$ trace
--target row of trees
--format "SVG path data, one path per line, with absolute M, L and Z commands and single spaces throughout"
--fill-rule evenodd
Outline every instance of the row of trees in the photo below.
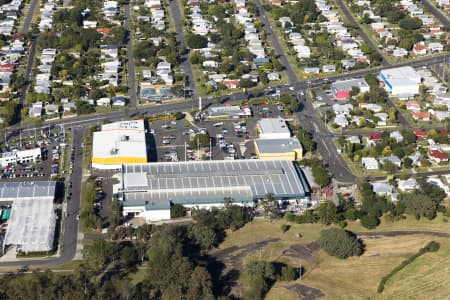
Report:
M 319 222 L 325 225 L 336 224 L 342 227 L 346 227 L 346 221 L 353 221 L 359 219 L 361 224 L 366 228 L 373 229 L 377 227 L 380 223 L 380 218 L 384 213 L 387 219 L 393 221 L 402 219 L 405 213 L 419 219 L 424 217 L 431 220 L 435 218 L 438 212 L 448 213 L 446 209 L 441 203 L 446 196 L 445 192 L 437 186 L 420 179 L 419 181 L 420 188 L 414 192 L 410 193 L 401 193 L 398 197 L 398 203 L 394 203 L 386 199 L 385 195 L 378 195 L 374 192 L 371 184 L 367 182 L 360 183 L 358 188 L 355 193 L 355 198 L 361 201 L 360 209 L 356 209 L 352 201 L 339 196 L 339 202 L 337 206 L 332 201 L 327 201 L 320 203 L 317 209 L 313 211 L 306 211 L 305 214 L 298 216 L 287 213 L 285 217 L 287 221 L 299 223 L 315 223 Z

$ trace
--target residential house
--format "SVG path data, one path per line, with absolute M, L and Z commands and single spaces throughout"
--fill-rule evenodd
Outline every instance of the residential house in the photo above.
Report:
M 390 138 L 391 138 L 397 142 L 397 143 L 401 143 L 403 141 L 403 137 L 401 133 L 399 132 L 401 131 L 392 131 L 394 132 L 390 132 Z
M 275 81 L 280 80 L 280 74 L 277 72 L 269 72 L 268 74 L 267 72 L 267 77 L 269 81 Z
M 406 109 L 408 110 L 417 112 L 420 111 L 421 108 L 419 103 L 416 101 L 407 101 L 406 104 Z
M 375 182 L 371 183 L 373 191 L 373 192 L 379 196 L 391 196 L 392 192 L 393 194 L 394 187 L 388 183 L 386 182 Z
M 410 177 L 409 179 L 405 180 L 399 180 L 398 183 L 398 189 L 402 192 L 411 192 L 419 188 L 419 185 L 415 178 Z
M 121 96 L 116 96 L 112 98 L 111 99 L 111 104 L 114 106 L 122 106 L 122 107 L 126 105 L 128 101 L 127 100 L 125 97 Z
M 427 53 L 427 49 L 425 45 L 423 44 L 418 44 L 414 45 L 413 49 L 413 53 L 416 55 L 425 55 Z
M 428 158 L 432 161 L 436 163 L 447 162 L 449 158 L 449 156 L 445 153 L 444 153 L 439 150 L 432 150 L 428 152 Z
M 437 42 L 431 42 L 430 44 L 429 42 L 428 48 L 430 51 L 431 52 L 442 52 L 444 50 L 444 46 L 441 43 Z
M 427 137 L 427 132 L 424 130 L 414 130 L 414 133 L 416 137 L 417 141 L 421 141 L 423 139 Z
M 395 57 L 404 57 L 408 55 L 408 51 L 406 49 L 402 48 L 397 48 L 393 51 L 392 55 Z
M 383 162 L 389 161 L 395 165 L 400 168 L 402 163 L 401 159 L 397 156 L 393 154 L 389 155 L 391 156 L 388 156 L 380 158 L 380 162 L 385 163 Z
M 429 113 L 433 116 L 439 121 L 444 121 L 450 117 L 450 112 L 448 111 L 436 111 L 430 108 Z
M 429 121 L 430 119 L 430 114 L 431 113 L 423 111 L 425 112 L 413 112 L 412 115 L 413 119 L 419 121 Z
M 353 105 L 351 104 L 339 104 L 337 103 L 332 106 L 333 111 L 335 115 L 342 115 L 349 116 L 351 111 L 353 110 Z
M 344 128 L 348 127 L 349 123 L 345 115 L 336 115 L 335 120 L 334 118 L 334 123 L 339 126 L 339 127 Z
M 363 157 L 362 160 L 362 164 L 365 168 L 367 170 L 378 170 L 379 168 L 379 164 L 377 160 L 373 157 Z
M 111 99 L 106 97 L 102 97 L 104 98 L 101 98 L 97 100 L 96 101 L 96 105 L 99 106 L 109 106 L 111 103 Z
M 357 136 L 350 136 L 346 139 L 349 143 L 356 144 L 360 144 L 361 142 L 359 137 Z
M 226 79 L 227 80 L 223 80 L 223 84 L 228 88 L 231 89 L 235 89 L 240 87 L 240 80 L 236 80 Z

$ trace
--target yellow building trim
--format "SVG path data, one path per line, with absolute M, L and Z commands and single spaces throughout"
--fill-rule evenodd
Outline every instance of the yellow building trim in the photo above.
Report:
M 256 142 L 257 141 L 254 142 L 255 150 L 256 154 L 259 159 L 288 159 L 294 161 L 303 159 L 302 158 L 302 149 L 300 148 L 294 149 L 293 151 L 278 153 L 261 153 Z
M 99 164 L 110 165 L 121 164 L 142 163 L 146 163 L 148 158 L 144 157 L 132 157 L 122 156 L 118 156 L 116 157 L 103 157 L 105 158 L 97 157 L 93 157 L 92 159 L 92 163 Z

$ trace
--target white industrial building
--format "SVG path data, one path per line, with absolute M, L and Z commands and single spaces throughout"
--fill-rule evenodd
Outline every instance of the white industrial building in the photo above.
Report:
M 111 170 L 120 170 L 122 165 L 122 164 L 135 163 L 147 163 L 147 157 L 146 134 L 143 120 L 134 120 L 130 121 L 121 121 L 102 125 L 101 131 L 93 133 L 93 144 L 92 167 L 96 169 Z
M 409 66 L 394 68 L 392 69 L 382 70 L 379 72 L 378 77 L 385 85 L 386 89 L 393 95 L 398 96 L 406 95 L 410 95 L 410 96 L 419 94 L 419 87 L 421 83 L 421 77 L 413 68 Z
M 224 206 L 224 198 L 231 197 L 236 205 L 253 206 L 259 199 L 263 199 L 267 193 L 272 193 L 273 197 L 280 202 L 296 203 L 307 206 L 310 201 L 310 189 L 304 176 L 299 166 L 289 160 L 251 160 L 217 161 L 168 162 L 145 164 L 135 164 L 123 165 L 122 174 L 122 182 L 114 188 L 119 191 L 119 197 L 123 202 L 123 215 L 130 217 L 142 217 L 148 222 L 170 219 L 170 208 L 172 204 L 181 204 L 187 208 L 197 207 L 202 208 L 220 207 Z
M 34 182 L 16 182 L 0 183 L 0 202 L 12 202 L 12 207 L 5 236 L 3 242 L 3 252 L 6 246 L 13 245 L 17 246 L 17 251 L 26 252 L 41 252 L 53 250 L 56 218 L 53 205 L 55 194 L 56 181 L 38 181 Z
M 18 163 L 34 163 L 36 160 L 41 158 L 41 148 L 37 147 L 37 148 L 21 150 L 14 150 L 10 152 L 0 153 L 0 165 L 1 167 L 5 167 L 9 165 L 14 165 Z
M 257 121 L 257 126 L 259 133 L 259 138 L 264 139 L 288 139 L 292 136 L 289 128 L 284 118 L 278 117 L 280 118 L 268 118 L 262 119 Z

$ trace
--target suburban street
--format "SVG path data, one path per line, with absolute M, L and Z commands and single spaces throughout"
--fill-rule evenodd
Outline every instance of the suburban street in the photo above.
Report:
M 421 2 L 423 6 L 431 12 L 444 26 L 450 26 L 450 19 L 445 16 L 430 0 L 422 0 Z
M 367 44 L 375 51 L 376 51 L 383 57 L 383 55 L 378 48 L 361 28 L 360 28 L 358 23 L 353 16 L 347 7 L 343 2 L 343 0 L 336 0 L 336 4 L 339 6 L 346 18 L 350 23 L 356 27 L 356 30 L 361 37 L 364 41 Z M 387 66 L 391 65 L 383 58 L 382 62 L 380 63 Z
M 25 18 L 21 32 L 23 34 L 27 34 L 29 31 L 31 23 L 33 19 L 34 14 L 36 10 L 36 8 L 39 2 L 39 0 L 31 0 L 28 12 Z
M 28 59 L 24 76 L 24 83 L 21 89 L 19 101 L 19 107 L 23 107 L 25 103 L 26 98 L 26 94 L 28 87 L 31 82 L 31 73 L 36 53 L 36 47 L 37 37 L 32 37 L 30 48 L 28 54 Z M 30 28 L 39 0 L 31 0 L 28 12 L 25 18 L 23 26 L 21 30 L 21 34 L 26 34 L 29 32 Z
M 171 15 L 174 22 L 178 40 L 182 48 L 187 48 L 187 43 L 184 35 L 183 26 L 181 12 L 178 1 L 176 0 L 171 0 L 170 5 Z M 185 73 L 185 80 L 186 86 L 191 90 L 194 97 L 198 95 L 197 90 L 195 84 L 194 76 L 189 58 L 188 59 L 188 54 L 184 54 L 182 57 L 184 73 Z
M 297 77 L 295 73 L 292 69 L 288 62 L 284 52 L 281 47 L 277 37 L 274 32 L 269 22 L 264 9 L 261 4 L 259 0 L 255 0 L 254 2 L 265 28 L 268 31 L 271 43 L 274 48 L 275 52 L 280 60 L 288 76 L 290 82 L 292 83 L 297 81 Z
M 131 30 L 131 25 L 130 27 L 131 19 L 130 6 L 128 3 L 124 5 L 125 13 L 125 28 L 128 33 L 128 39 L 126 48 L 127 52 L 127 70 L 128 82 L 130 102 L 130 107 L 136 107 L 137 103 L 136 84 L 136 77 L 134 65 L 133 50 L 133 36 Z

